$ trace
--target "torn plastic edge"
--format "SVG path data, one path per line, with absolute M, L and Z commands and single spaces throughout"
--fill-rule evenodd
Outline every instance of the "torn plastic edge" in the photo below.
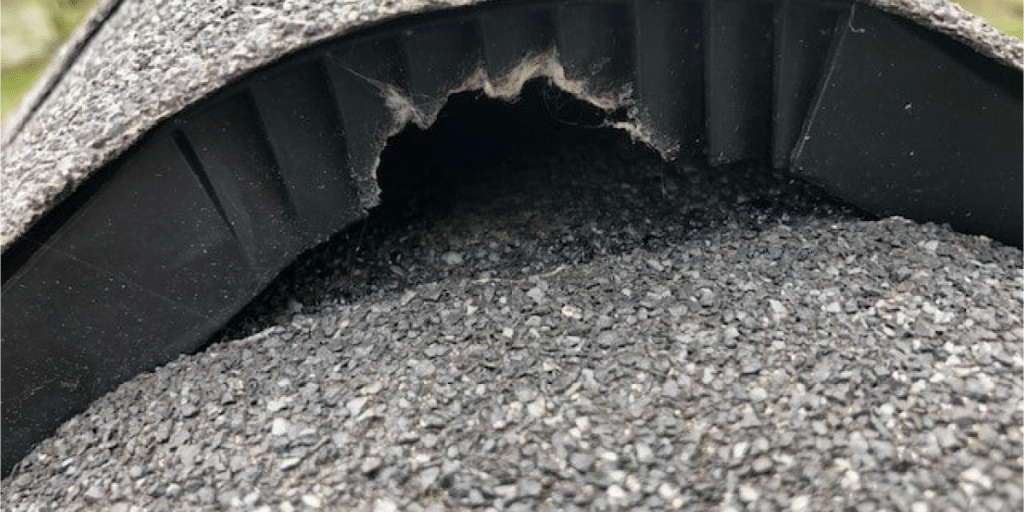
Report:
M 604 88 L 583 80 L 568 78 L 555 47 L 539 53 L 529 54 L 495 78 L 490 77 L 482 61 L 475 62 L 474 69 L 465 80 L 448 88 L 446 92 L 419 107 L 409 93 L 392 84 L 372 79 L 349 69 L 347 71 L 370 83 L 379 93 L 392 115 L 392 123 L 376 137 L 374 149 L 375 157 L 370 169 L 353 169 L 358 182 L 371 184 L 360 191 L 360 205 L 365 212 L 379 204 L 381 191 L 377 176 L 381 155 L 389 140 L 411 124 L 423 130 L 429 129 L 452 95 L 467 92 L 482 92 L 486 97 L 512 103 L 518 99 L 526 83 L 538 79 L 547 80 L 550 85 L 609 114 L 624 109 L 626 113 L 626 121 L 605 120 L 598 128 L 613 128 L 625 131 L 633 141 L 642 143 L 656 150 L 664 160 L 670 160 L 678 153 L 679 143 L 666 134 L 660 134 L 648 128 L 649 119 L 634 96 L 634 89 L 632 83 Z M 367 180 L 357 179 L 366 176 Z
M 5 184 L 5 197 L 5 203 L 28 203 L 24 210 L 15 212 L 15 221 L 3 221 L 0 236 L 0 252 L 5 252 L 59 203 L 63 201 L 100 168 L 121 155 L 146 133 L 162 121 L 174 115 L 173 110 L 143 118 L 114 136 L 102 136 L 94 144 L 102 141 L 120 147 L 92 155 L 73 172 L 59 172 L 38 190 L 22 192 L 20 183 L 15 186 Z M 1024 69 L 1024 47 L 1017 38 L 1001 33 L 976 16 L 947 0 L 924 2 L 916 0 L 854 0 L 909 20 L 958 40 L 991 59 L 1017 69 Z M 124 0 L 100 0 L 95 12 L 65 44 L 37 84 L 8 120 L 0 137 L 5 156 L 24 126 L 63 78 L 65 70 L 73 65 L 105 19 L 113 15 Z M 272 54 L 233 74 L 220 77 L 219 85 L 213 84 L 211 89 L 199 91 L 196 97 L 173 103 L 174 108 L 193 104 L 215 93 L 216 89 L 243 74 L 291 53 L 358 29 L 423 12 L 446 10 L 456 6 L 433 5 L 429 7 L 397 12 L 375 19 L 362 21 L 330 34 L 321 34 L 293 48 Z M 627 122 L 618 127 L 643 140 L 647 138 L 655 142 L 652 146 L 664 154 L 662 147 L 672 147 L 670 143 L 659 143 L 654 136 L 643 129 L 643 123 L 635 124 Z M 963 32 L 964 25 L 955 21 L 964 21 L 976 32 L 969 34 Z M 462 6 L 485 3 L 487 0 L 476 0 Z M 648 117 L 633 112 L 638 120 Z M 5 217 L 10 217 L 12 213 L 5 211 Z

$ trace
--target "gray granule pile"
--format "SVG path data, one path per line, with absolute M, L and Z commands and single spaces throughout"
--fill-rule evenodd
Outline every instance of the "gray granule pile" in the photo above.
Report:
M 228 340 L 141 375 L 98 400 L 34 449 L 0 485 L 4 510 L 434 510 L 467 509 L 556 510 L 1020 510 L 1024 505 L 1024 322 L 1024 260 L 1021 250 L 942 227 L 897 219 L 871 220 L 782 175 L 740 164 L 718 168 L 666 163 L 612 131 L 568 131 L 446 173 L 424 190 L 388 189 L 373 216 L 304 256 L 221 334 Z M 161 122 L 236 79 L 299 49 L 403 16 L 475 4 L 483 0 L 169 1 L 109 0 L 75 39 L 3 136 L 0 247 L 5 250 L 54 205 Z M 999 62 L 1020 69 L 1024 47 L 945 1 L 872 0 L 868 3 L 959 39 Z M 457 148 L 438 146 L 436 155 L 458 155 Z
M 246 338 L 215 345 L 132 380 L 100 400 L 35 449 L 2 485 L 4 510 L 448 510 L 457 509 L 562 510 L 1019 510 L 1022 506 L 1022 253 L 987 239 L 899 219 L 864 220 L 783 178 L 747 172 L 674 167 L 630 148 L 621 136 L 598 135 L 575 146 L 490 162 L 495 178 L 458 178 L 450 193 L 394 203 L 391 218 L 377 217 L 308 256 L 296 268 L 321 268 L 323 277 L 275 284 L 252 324 L 263 330 Z
M 138 0 L 105 0 L 93 18 L 69 42 L 30 99 L 11 119 L 3 136 L 0 200 L 5 206 L 0 225 L 0 249 L 5 250 L 30 227 L 107 162 L 112 161 L 158 123 L 241 76 L 297 50 L 398 17 L 477 4 L 483 0 L 290 0 L 268 1 L 244 0 L 171 0 L 158 2 Z M 871 0 L 866 3 L 948 35 L 1009 66 L 1021 69 L 1024 51 L 1020 41 L 999 32 L 980 19 L 944 0 Z

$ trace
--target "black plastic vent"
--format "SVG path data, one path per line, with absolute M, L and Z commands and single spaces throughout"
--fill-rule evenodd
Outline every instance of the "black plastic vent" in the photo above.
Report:
M 481 72 L 493 78 L 514 70 L 523 57 L 556 51 L 567 78 L 601 90 L 629 90 L 639 122 L 656 137 L 677 142 L 679 155 L 703 155 L 713 164 L 751 159 L 791 169 L 867 211 L 941 222 L 1020 246 L 1022 233 L 1022 73 L 988 59 L 957 42 L 902 19 L 847 1 L 754 0 L 511 2 L 400 21 L 304 51 L 253 74 L 157 127 L 122 158 L 111 164 L 3 255 L 2 465 L 4 473 L 57 426 L 122 381 L 198 347 L 299 254 L 361 218 L 380 193 L 372 171 L 393 125 L 439 111 L 449 91 Z

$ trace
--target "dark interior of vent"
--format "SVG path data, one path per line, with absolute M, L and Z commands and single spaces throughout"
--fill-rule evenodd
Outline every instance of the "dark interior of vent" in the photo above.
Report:
M 387 207 L 416 195 L 450 189 L 467 180 L 492 178 L 488 163 L 522 152 L 547 153 L 561 146 L 577 143 L 600 132 L 606 120 L 606 112 L 550 85 L 544 80 L 537 79 L 527 83 L 520 97 L 514 103 L 488 98 L 478 91 L 461 93 L 451 96 L 435 122 L 425 131 L 411 124 L 391 139 L 382 154 L 377 176 L 383 192 L 383 202 Z
M 461 267 L 432 264 L 446 247 L 465 247 L 486 242 L 499 255 L 487 275 L 513 277 L 543 272 L 562 264 L 580 264 L 600 255 L 678 243 L 723 229 L 759 229 L 816 215 L 862 217 L 866 215 L 830 199 L 813 186 L 754 162 L 715 167 L 697 161 L 665 162 L 653 149 L 632 140 L 625 132 L 606 126 L 622 112 L 606 113 L 541 80 L 533 80 L 513 103 L 490 98 L 477 91 L 452 95 L 433 125 L 426 130 L 410 125 L 389 140 L 376 175 L 382 190 L 381 203 L 364 219 L 301 256 L 210 341 L 242 338 L 289 319 L 292 314 L 314 311 L 319 303 L 349 303 L 369 294 L 400 292 L 408 287 L 448 278 L 479 278 L 461 274 Z M 502 246 L 501 232 L 526 229 L 538 243 L 512 247 Z

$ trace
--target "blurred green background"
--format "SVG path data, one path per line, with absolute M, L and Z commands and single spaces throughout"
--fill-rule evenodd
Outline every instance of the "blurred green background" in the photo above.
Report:
M 97 0 L 0 0 L 0 20 L 2 27 L 0 82 L 2 86 L 2 103 L 0 107 L 0 118 L 5 120 L 49 60 L 54 52 L 92 7 Z M 965 8 L 986 19 L 998 29 L 1021 39 L 1024 28 L 1022 24 L 1022 0 L 956 0 Z

